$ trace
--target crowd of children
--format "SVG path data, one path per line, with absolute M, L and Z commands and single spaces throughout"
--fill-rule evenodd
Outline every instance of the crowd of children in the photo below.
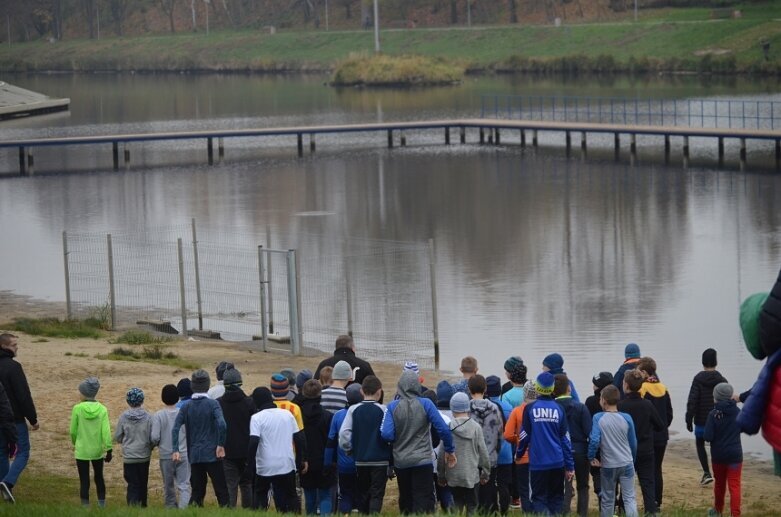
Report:
M 231 363 L 220 363 L 216 370 L 218 384 L 211 386 L 209 373 L 199 369 L 175 385 L 164 385 L 160 396 L 164 407 L 153 415 L 144 410 L 145 393 L 137 387 L 127 390 L 128 409 L 120 416 L 112 437 L 107 409 L 95 400 L 101 383 L 92 376 L 78 386 L 82 401 L 73 408 L 70 433 L 75 448 L 82 505 L 90 505 L 90 466 L 93 472 L 99 506 L 105 505 L 104 463 L 111 463 L 113 442 L 121 445 L 127 504 L 145 506 L 152 449 L 158 448 L 166 507 L 202 506 L 209 479 L 219 506 L 268 509 L 272 500 L 278 512 L 306 514 L 380 513 L 389 479 L 397 479 L 401 514 L 434 513 L 437 507 L 454 512 L 507 514 L 512 507 L 539 514 L 589 514 L 589 483 L 598 496 L 600 516 L 611 517 L 619 504 L 628 516 L 638 515 L 638 499 L 646 515 L 659 513 L 663 500 L 662 464 L 673 416 L 670 394 L 658 378 L 656 361 L 642 356 L 636 343 L 625 347 L 625 361 L 615 374 L 600 372 L 593 377 L 593 394 L 581 403 L 560 354 L 546 356 L 538 374 L 527 378 L 528 366 L 517 355 L 504 362 L 506 384 L 497 376 L 482 377 L 475 357 L 463 358 L 460 381 L 440 381 L 433 390 L 422 387 L 418 364 L 406 362 L 394 391 L 387 391 L 366 362 L 360 384 L 356 382 L 358 367 L 343 359 L 317 368 L 317 380 L 310 370 L 284 370 L 271 376 L 268 387 L 256 387 L 248 396 L 242 389 L 242 375 Z M 695 432 L 705 485 L 714 481 L 714 514 L 724 512 L 725 492 L 729 487 L 731 515 L 739 517 L 742 455 L 737 407 L 732 388 L 716 370 L 716 352 L 710 348 L 703 353 L 703 371 L 694 378 L 687 405 L 686 424 Z M 712 470 L 707 461 L 704 442 L 711 442 Z M 635 477 L 639 481 L 640 497 L 635 496 Z

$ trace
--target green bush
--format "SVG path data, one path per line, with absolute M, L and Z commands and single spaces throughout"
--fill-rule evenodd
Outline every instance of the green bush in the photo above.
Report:
M 161 337 L 153 336 L 149 331 L 135 330 L 130 330 L 125 332 L 112 341 L 112 343 L 121 344 L 140 345 L 162 343 L 170 342 L 173 339 L 169 337 Z
M 102 337 L 104 334 L 95 321 L 89 320 L 62 320 L 55 318 L 17 318 L 8 326 L 12 330 L 32 335 L 49 337 L 72 338 L 83 338 L 87 337 L 95 339 Z

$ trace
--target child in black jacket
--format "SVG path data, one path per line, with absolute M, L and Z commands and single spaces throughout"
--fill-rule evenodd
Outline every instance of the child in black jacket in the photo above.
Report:
M 733 398 L 733 387 L 727 383 L 720 383 L 714 389 L 713 395 L 716 407 L 708 414 L 704 432 L 704 440 L 711 443 L 713 473 L 715 477 L 714 490 L 714 512 L 721 516 L 725 505 L 725 492 L 728 484 L 730 495 L 730 508 L 732 517 L 740 517 L 741 496 L 742 450 L 740 431 L 737 419 L 740 412 Z
M 331 489 L 337 483 L 336 472 L 333 468 L 324 466 L 324 456 L 333 414 L 323 408 L 321 404 L 321 386 L 319 381 L 310 379 L 304 383 L 301 392 L 303 399 L 300 405 L 303 419 L 308 461 L 308 468 L 300 473 L 300 480 L 305 498 L 305 509 L 307 515 L 315 515 L 319 508 L 319 513 L 323 516 L 331 514 L 332 506 Z

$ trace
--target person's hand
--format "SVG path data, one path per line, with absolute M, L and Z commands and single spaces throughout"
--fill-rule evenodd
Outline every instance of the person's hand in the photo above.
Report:
M 692 431 L 693 433 L 693 426 L 692 422 L 687 422 L 686 425 L 687 431 L 691 433 Z
M 445 460 L 447 467 L 452 469 L 456 466 L 457 462 L 457 458 L 455 454 L 456 453 L 450 453 L 446 452 L 445 455 Z
M 437 484 L 441 487 L 445 487 L 447 486 L 447 482 L 445 478 L 443 477 L 438 477 L 437 482 Z
M 223 446 L 218 446 L 217 445 L 215 454 L 218 459 L 221 459 L 225 457 L 225 450 Z
M 595 458 L 591 460 L 590 465 L 597 468 L 601 467 L 601 461 Z
M 308 471 L 308 462 L 304 461 L 300 473 L 301 475 L 305 475 Z
M 736 403 L 740 403 L 741 402 L 740 398 L 740 394 L 734 394 L 732 398 Z
M 40 429 L 40 424 L 37 422 L 31 426 L 31 429 L 34 431 L 36 431 Z
M 387 473 L 387 478 L 390 480 L 394 479 L 396 476 L 396 472 L 394 467 L 392 466 L 388 466 Z
M 171 458 L 174 463 L 179 462 L 181 459 L 180 453 L 177 451 L 178 452 L 173 452 Z
M 16 443 L 12 442 L 7 443 L 7 448 L 8 458 L 11 459 L 15 458 L 18 451 L 18 447 Z
M 488 483 L 489 479 L 487 478 L 481 478 L 480 481 L 480 485 L 486 485 Z
M 112 461 L 113 457 L 113 455 L 112 450 L 108 450 L 106 453 L 105 457 L 104 459 L 105 463 L 109 463 Z
M 574 477 L 574 471 L 565 471 L 565 478 L 567 481 L 571 481 Z

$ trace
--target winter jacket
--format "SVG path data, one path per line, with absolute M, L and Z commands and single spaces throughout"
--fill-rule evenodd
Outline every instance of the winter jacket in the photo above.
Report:
M 503 423 L 501 431 L 502 437 L 501 439 L 502 443 L 497 459 L 497 465 L 510 465 L 514 462 L 513 455 L 513 447 L 510 442 L 504 439 L 504 430 L 508 421 L 513 408 L 508 402 L 501 400 L 501 397 L 490 397 L 489 399 L 500 408 L 500 412 L 503 418 L 502 421 Z
M 485 399 L 474 399 L 470 401 L 470 417 L 481 426 L 489 456 L 490 463 L 492 468 L 497 466 L 498 455 L 503 443 L 504 419 L 502 415 L 502 410 L 492 401 Z
M 741 431 L 737 419 L 740 412 L 734 400 L 727 400 L 716 403 L 714 408 L 709 414 L 705 425 L 704 440 L 711 443 L 711 456 L 713 464 L 731 464 L 742 463 L 743 459 L 741 440 Z
M 653 453 L 654 449 L 654 433 L 666 429 L 666 423 L 661 418 L 651 402 L 641 397 L 638 391 L 637 393 L 627 393 L 624 399 L 618 402 L 618 411 L 630 415 L 633 421 L 635 429 L 637 441 L 637 457 L 642 457 Z
M 304 422 L 304 433 L 306 437 L 306 443 L 308 462 L 308 469 L 306 473 L 300 475 L 301 487 L 309 489 L 325 489 L 337 483 L 334 469 L 324 469 L 324 456 L 333 414 L 321 407 L 321 398 L 312 399 L 306 397 L 300 405 Z
M 15 422 L 23 422 L 26 418 L 31 425 L 37 424 L 37 414 L 28 383 L 21 364 L 13 359 L 13 353 L 4 349 L 0 349 L 0 382 L 2 383 L 12 408 L 14 416 Z
M 249 440 L 249 426 L 251 417 L 256 411 L 253 399 L 240 390 L 228 390 L 217 400 L 221 408 L 226 425 L 225 458 L 230 459 L 247 459 Z
M 658 414 L 665 426 L 661 431 L 654 431 L 654 444 L 659 445 L 663 444 L 669 441 L 669 427 L 673 420 L 673 410 L 669 393 L 666 386 L 659 381 L 657 377 L 653 376 L 647 379 L 643 384 L 640 390 L 640 395 L 653 404 Z
M 380 428 L 385 412 L 385 406 L 371 400 L 367 400 L 349 408 L 339 434 L 339 444 L 342 449 L 353 457 L 356 466 L 388 466 L 392 457 L 392 448 L 380 435 Z
M 572 379 L 568 379 L 572 398 L 577 402 L 581 402 L 581 400 L 573 382 Z M 567 375 L 563 368 L 554 368 L 547 371 L 553 375 L 562 374 Z
M 513 409 L 507 422 L 505 425 L 504 436 L 505 441 L 509 442 L 513 448 L 513 453 L 516 464 L 529 464 L 529 450 L 527 449 L 522 456 L 518 457 L 516 454 L 519 443 L 523 420 L 523 413 L 527 404 L 525 402 Z
M 340 361 L 344 360 L 350 365 L 353 371 L 353 382 L 362 384 L 365 377 L 370 375 L 374 375 L 374 371 L 368 362 L 356 357 L 355 352 L 349 348 L 340 348 L 335 350 L 333 356 L 322 361 L 318 366 L 313 378 L 319 380 L 321 369 L 326 366 L 334 367 Z
M 465 393 L 471 400 L 471 395 L 468 388 L 468 379 L 462 378 L 451 385 L 455 393 Z
M 338 443 L 340 430 L 349 408 L 346 408 L 334 414 L 331 423 L 324 458 L 324 466 L 332 466 L 335 461 L 337 462 L 337 469 L 340 474 L 356 474 L 356 468 L 354 459 L 341 448 Z
M 512 386 L 512 383 L 510 389 L 506 392 L 502 393 L 501 398 L 502 401 L 508 403 L 511 408 L 519 407 L 524 401 L 524 388 L 521 386 Z
M 584 403 L 592 417 L 596 414 L 602 412 L 603 410 L 600 403 L 601 395 L 601 389 L 593 395 L 588 397 Z
M 626 359 L 624 363 L 622 364 L 614 375 L 613 385 L 617 387 L 619 391 L 622 399 L 624 395 L 623 386 L 623 382 L 625 374 L 628 371 L 636 368 L 636 366 L 640 359 L 638 358 L 629 358 L 631 359 Z
M 191 464 L 200 463 L 212 463 L 217 461 L 216 452 L 216 446 L 225 446 L 226 434 L 226 425 L 220 404 L 216 401 L 204 396 L 198 396 L 182 407 L 177 416 L 172 431 L 172 446 L 175 451 L 179 446 L 179 434 L 182 424 L 186 427 L 186 438 L 188 454 L 188 459 Z
M 685 419 L 687 426 L 692 423 L 697 426 L 704 426 L 708 415 L 714 406 L 713 390 L 717 384 L 728 381 L 716 370 L 700 371 L 694 378 L 690 390 L 687 403 L 687 409 Z
M 522 455 L 530 447 L 529 460 L 529 470 L 534 471 L 556 469 L 564 467 L 566 471 L 574 471 L 574 462 L 571 443 L 569 437 L 567 418 L 563 408 L 549 396 L 540 396 L 537 400 L 525 406 L 519 447 L 516 456 Z
M 151 415 L 144 409 L 140 407 L 129 409 L 122 414 L 118 421 L 114 437 L 115 442 L 122 444 L 123 461 L 128 464 L 139 463 L 144 463 L 150 461 L 152 445 L 151 440 L 151 430 L 152 420 Z
M 585 456 L 587 452 L 589 436 L 591 432 L 592 422 L 592 416 L 584 404 L 577 402 L 570 396 L 563 396 L 555 399 L 565 410 L 573 453 L 576 453 Z
M 746 401 L 737 419 L 742 431 L 750 435 L 758 433 L 761 427 L 763 436 L 775 451 L 781 452 L 781 348 L 768 358 L 751 390 L 751 394 Z
M 175 408 L 165 408 L 156 412 L 152 417 L 152 423 L 150 439 L 153 447 L 159 447 L 159 456 L 161 460 L 166 460 L 170 459 L 173 452 L 172 435 L 172 431 L 179 409 Z M 186 446 L 186 427 L 181 427 L 179 437 L 179 453 L 186 457 L 181 459 L 186 460 L 187 449 Z
M 472 417 L 461 417 L 451 420 L 449 426 L 457 452 L 458 461 L 453 468 L 448 468 L 443 454 L 439 455 L 437 463 L 437 472 L 439 479 L 445 479 L 448 486 L 455 487 L 472 488 L 479 483 L 481 479 L 489 479 L 491 469 L 489 456 L 485 443 L 485 439 L 480 425 Z
M 0 383 L 0 431 L 7 443 L 16 443 L 18 439 L 18 435 L 13 410 L 2 383 Z
M 763 304 L 758 317 L 758 328 L 760 345 L 764 355 L 768 357 L 774 355 L 777 351 L 781 350 L 781 270 L 771 291 Z
M 420 385 L 417 375 L 411 371 L 404 371 L 398 381 L 398 392 L 400 399 L 390 402 L 381 425 L 381 435 L 384 440 L 393 443 L 393 453 L 394 465 L 398 468 L 407 468 L 432 464 L 433 449 L 429 425 L 433 425 L 442 441 L 445 452 L 451 453 L 455 451 L 450 431 L 433 403 L 429 399 L 418 396 Z
M 73 406 L 70 425 L 70 439 L 75 448 L 74 455 L 76 460 L 85 460 L 89 461 L 103 459 L 106 452 L 112 450 L 112 439 L 107 408 L 101 403 L 94 401 L 84 401 Z

